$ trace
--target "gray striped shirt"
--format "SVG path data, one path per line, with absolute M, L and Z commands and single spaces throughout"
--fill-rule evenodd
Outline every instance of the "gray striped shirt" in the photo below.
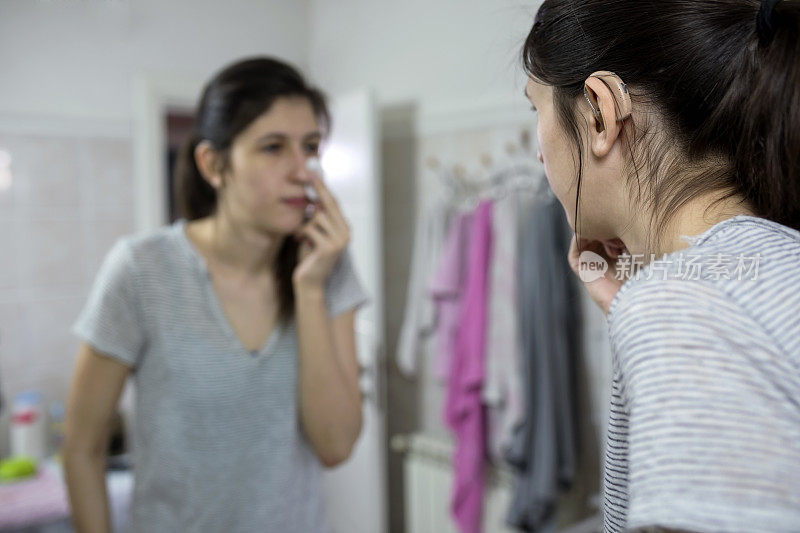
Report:
M 692 240 L 689 248 L 664 256 L 659 263 L 651 263 L 623 285 L 609 310 L 609 330 L 614 359 L 614 378 L 604 474 L 604 529 L 611 532 L 654 526 L 701 532 L 710 531 L 800 531 L 800 232 L 765 219 L 741 215 L 719 223 Z
M 90 345 L 132 367 L 136 391 L 136 421 L 133 441 L 135 486 L 132 512 L 134 529 L 143 532 L 327 532 L 321 494 L 320 463 L 302 433 L 297 406 L 298 347 L 294 322 L 277 326 L 260 352 L 249 353 L 236 336 L 214 291 L 204 259 L 185 235 L 183 219 L 148 234 L 121 238 L 107 255 L 84 308 L 72 330 Z M 329 313 L 335 315 L 363 304 L 368 299 L 353 269 L 349 254 L 345 252 L 328 280 L 326 296 Z

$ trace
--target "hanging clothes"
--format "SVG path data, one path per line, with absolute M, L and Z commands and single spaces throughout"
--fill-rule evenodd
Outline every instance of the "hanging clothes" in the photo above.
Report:
M 526 531 L 554 531 L 559 488 L 570 486 L 575 474 L 576 450 L 574 408 L 573 399 L 576 392 L 574 371 L 578 358 L 580 323 L 578 297 L 567 258 L 572 233 L 566 222 L 564 210 L 556 200 L 538 200 L 521 209 L 522 220 L 518 243 L 519 305 L 522 340 L 526 411 L 523 424 L 517 427 L 506 459 L 517 471 L 518 476 L 512 503 L 507 515 L 507 524 Z
M 414 236 L 413 251 L 410 275 L 408 283 L 404 318 L 399 335 L 396 351 L 397 364 L 402 373 L 408 376 L 416 374 L 421 354 L 430 336 L 438 327 L 436 305 L 429 292 L 429 285 L 433 274 L 432 267 L 438 264 L 445 241 L 451 209 L 445 201 L 437 200 L 426 209 L 421 217 L 417 219 Z
M 436 337 L 437 348 L 434 363 L 434 374 L 441 382 L 449 379 L 452 357 L 458 329 L 462 299 L 466 283 L 468 246 L 474 219 L 474 212 L 459 212 L 452 215 L 436 272 L 430 283 L 429 292 L 435 303 L 437 316 Z
M 482 399 L 482 388 L 485 375 L 485 359 L 488 271 L 492 245 L 492 201 L 482 201 L 477 207 L 470 237 L 467 277 L 464 296 L 460 310 L 458 328 L 448 384 L 444 414 L 445 421 L 455 434 L 456 442 L 453 460 L 454 470 L 454 480 L 451 498 L 451 512 L 462 533 L 479 533 L 481 529 L 484 483 L 484 468 L 486 452 L 486 436 L 485 411 Z
M 482 398 L 487 406 L 488 426 L 487 445 L 492 459 L 497 462 L 503 460 L 505 450 L 510 446 L 514 428 L 522 423 L 524 415 L 524 401 L 522 387 L 522 361 L 517 294 L 517 241 L 519 221 L 519 202 L 517 194 L 507 194 L 495 202 L 493 210 L 492 231 L 493 252 L 490 259 L 488 299 L 489 297 L 486 355 L 486 375 Z

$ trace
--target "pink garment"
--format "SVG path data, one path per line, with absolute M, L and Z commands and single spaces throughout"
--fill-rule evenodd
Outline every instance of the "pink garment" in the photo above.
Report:
M 467 246 L 474 218 L 474 213 L 455 213 L 450 224 L 438 265 L 429 287 L 430 293 L 437 307 L 437 346 L 434 373 L 440 380 L 446 381 L 449 375 L 459 321 L 463 291 L 466 281 Z
M 445 421 L 455 434 L 456 442 L 453 460 L 455 475 L 451 498 L 451 512 L 462 533 L 477 533 L 481 532 L 484 483 L 484 467 L 486 456 L 486 414 L 482 399 L 482 388 L 486 370 L 485 357 L 488 271 L 492 245 L 492 202 L 483 200 L 477 208 L 471 234 L 465 291 L 462 303 L 447 392 L 444 414 Z
M 69 517 L 69 509 L 67 495 L 64 484 L 57 474 L 44 465 L 39 470 L 37 475 L 30 478 L 0 485 L 0 529 L 13 528 L 20 528 L 44 524 Z

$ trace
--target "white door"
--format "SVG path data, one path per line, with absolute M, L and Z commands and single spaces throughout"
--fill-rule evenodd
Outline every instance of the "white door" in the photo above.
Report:
M 322 163 L 327 182 L 339 201 L 352 229 L 350 247 L 357 271 L 372 301 L 358 311 L 356 330 L 362 375 L 364 421 L 360 437 L 348 462 L 324 473 L 324 483 L 327 512 L 333 533 L 380 533 L 387 530 L 385 423 L 385 381 L 383 317 L 382 248 L 382 200 L 379 151 L 378 121 L 371 95 L 364 90 L 331 98 L 332 134 L 322 156 Z

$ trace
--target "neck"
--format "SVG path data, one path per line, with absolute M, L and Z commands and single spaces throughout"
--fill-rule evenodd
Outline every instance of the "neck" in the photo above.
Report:
M 651 253 L 657 259 L 664 255 L 687 248 L 692 245 L 680 237 L 685 236 L 695 236 L 703 233 L 718 223 L 738 215 L 756 215 L 741 197 L 735 196 L 712 205 L 715 199 L 719 198 L 719 194 L 708 194 L 694 199 L 680 208 L 673 217 L 666 225 L 660 242 L 650 242 L 651 249 L 648 249 L 648 235 L 652 234 L 649 217 L 633 217 L 633 222 L 622 231 L 620 237 L 631 254 L 643 254 L 645 264 L 649 262 Z
M 275 261 L 284 237 L 267 234 L 248 225 L 234 220 L 221 209 L 213 215 L 199 222 L 199 232 L 213 261 L 224 268 L 241 272 L 254 276 L 266 274 L 273 275 Z

